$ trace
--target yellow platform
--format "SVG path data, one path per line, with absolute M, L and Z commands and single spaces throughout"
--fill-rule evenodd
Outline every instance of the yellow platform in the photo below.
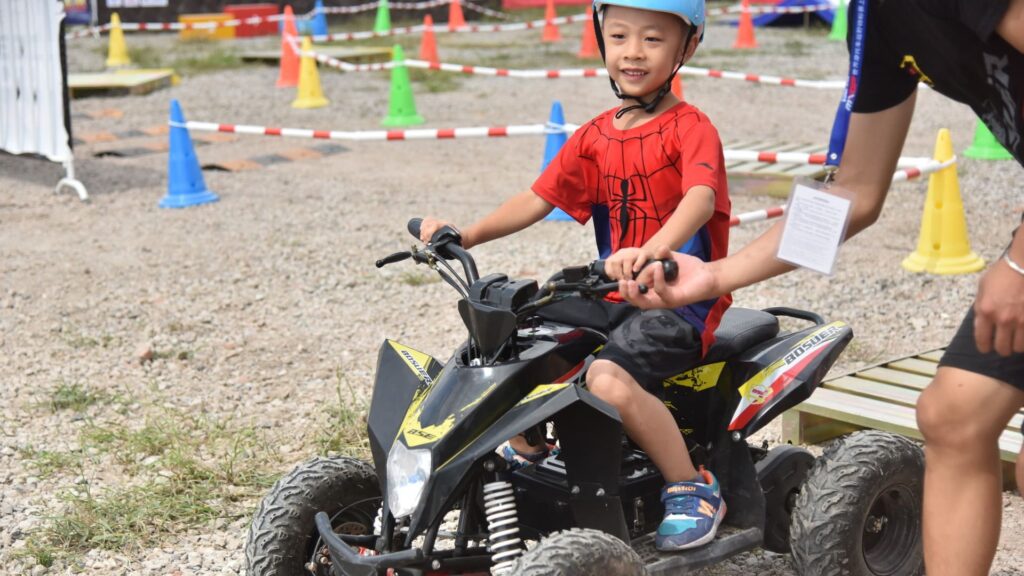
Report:
M 179 32 L 179 36 L 181 40 L 196 39 L 204 39 L 227 40 L 235 38 L 235 27 L 221 26 L 211 29 L 184 29 Z M 179 16 L 179 22 L 187 24 L 207 23 L 212 22 L 221 24 L 234 18 L 231 14 L 223 13 L 206 13 L 204 14 L 183 14 Z
M 117 72 L 95 73 L 74 73 L 68 74 L 68 86 L 71 97 L 76 98 L 91 95 L 143 95 L 165 87 L 171 87 L 174 75 L 172 69 L 143 71 L 123 70 Z
M 875 429 L 896 433 L 921 441 L 922 435 L 917 426 L 915 408 L 918 397 L 936 374 L 943 348 L 892 360 L 827 380 L 807 400 L 783 414 L 783 440 L 798 444 L 816 444 L 856 430 Z M 1005 489 L 1012 489 L 1014 485 L 1015 461 L 1024 441 L 1020 429 L 1024 422 L 1024 409 L 1011 418 L 1008 426 L 999 437 L 998 446 L 1003 466 L 1003 477 Z

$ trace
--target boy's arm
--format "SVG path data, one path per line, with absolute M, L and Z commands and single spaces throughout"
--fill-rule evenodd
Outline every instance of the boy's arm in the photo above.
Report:
M 650 255 L 660 246 L 667 246 L 672 250 L 678 250 L 687 241 L 694 236 L 699 229 L 710 220 L 714 213 L 715 207 L 715 190 L 706 185 L 698 185 L 690 188 L 686 193 L 672 214 L 662 227 L 643 247 L 645 252 Z
M 488 215 L 461 231 L 463 246 L 467 249 L 480 244 L 515 233 L 537 222 L 542 219 L 553 210 L 554 206 L 539 196 L 531 190 L 527 190 L 512 197 Z
M 712 298 L 778 275 L 794 268 L 775 258 L 783 225 L 779 222 L 738 252 L 724 259 L 708 263 L 680 254 L 671 255 L 680 265 L 679 280 L 666 284 L 659 266 L 646 267 L 635 281 L 624 282 L 620 290 L 627 300 L 642 308 L 675 307 Z M 845 235 L 849 238 L 874 223 L 882 209 L 912 117 L 917 92 L 901 103 L 878 113 L 854 113 L 851 118 L 845 150 L 833 187 L 848 191 L 853 197 L 852 215 Z M 641 295 L 638 287 L 639 282 L 655 288 Z M 668 256 L 668 250 L 662 250 L 656 257 Z
M 1011 0 L 1007 10 L 996 29 L 997 33 L 1008 43 L 1014 47 L 1019 52 L 1024 53 L 1024 0 Z

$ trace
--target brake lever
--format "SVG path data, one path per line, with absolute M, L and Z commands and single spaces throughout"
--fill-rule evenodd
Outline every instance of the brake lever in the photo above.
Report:
M 376 261 L 375 264 L 377 268 L 381 268 L 387 265 L 405 260 L 413 256 L 411 251 L 402 251 L 390 255 Z

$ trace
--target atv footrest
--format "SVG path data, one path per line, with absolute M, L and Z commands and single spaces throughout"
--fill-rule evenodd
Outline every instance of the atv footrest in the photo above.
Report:
M 757 528 L 737 529 L 722 526 L 711 544 L 695 549 L 677 552 L 661 552 L 655 549 L 653 534 L 633 540 L 632 546 L 642 558 L 647 566 L 647 573 L 652 576 L 661 575 L 677 575 L 715 563 L 742 552 L 756 548 L 760 545 L 763 539 L 762 531 Z

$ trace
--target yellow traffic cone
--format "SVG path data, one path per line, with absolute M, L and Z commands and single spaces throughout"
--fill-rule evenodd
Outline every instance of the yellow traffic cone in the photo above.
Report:
M 130 66 L 131 62 L 126 45 L 119 15 L 117 12 L 111 14 L 108 55 L 106 62 L 107 68 L 112 68 Z
M 904 269 L 913 272 L 928 272 L 936 274 L 964 274 L 979 271 L 984 267 L 984 260 L 972 251 L 968 235 L 955 164 L 932 174 L 929 178 L 927 197 L 917 249 L 901 262 Z M 951 138 L 948 129 L 941 129 L 937 136 L 934 159 L 940 162 L 946 162 L 954 157 Z
M 306 109 L 323 107 L 328 105 L 329 101 L 324 97 L 319 78 L 316 59 L 306 54 L 312 51 L 312 42 L 309 36 L 303 38 L 301 49 L 303 53 L 301 58 L 297 98 L 292 102 L 291 107 L 299 109 Z

